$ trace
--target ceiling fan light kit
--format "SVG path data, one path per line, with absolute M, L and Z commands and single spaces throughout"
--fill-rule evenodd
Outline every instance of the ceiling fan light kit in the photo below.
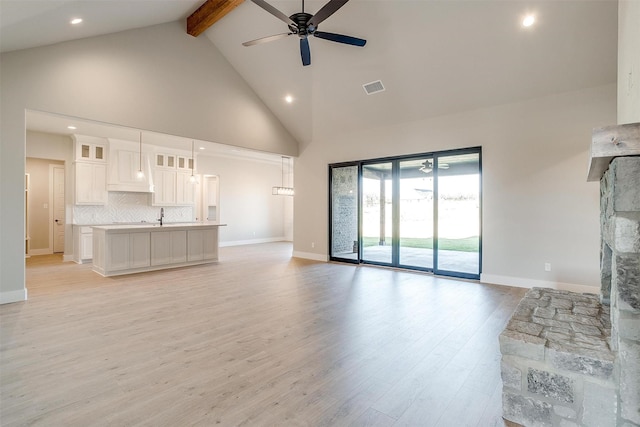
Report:
M 331 0 L 327 3 L 314 15 L 304 12 L 304 0 L 302 0 L 302 12 L 296 13 L 288 17 L 283 13 L 263 0 L 253 0 L 251 1 L 287 24 L 289 32 L 265 37 L 243 43 L 246 47 L 268 42 L 287 37 L 291 35 L 297 35 L 300 39 L 300 48 L 301 58 L 303 66 L 308 66 L 311 62 L 311 56 L 308 37 L 313 36 L 326 40 L 349 45 L 361 47 L 365 46 L 367 40 L 345 35 L 318 31 L 318 25 L 333 14 L 345 4 L 349 0 Z

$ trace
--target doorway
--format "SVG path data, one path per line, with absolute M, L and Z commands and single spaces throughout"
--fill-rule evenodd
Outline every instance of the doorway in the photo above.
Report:
M 481 148 L 467 149 L 330 165 L 330 243 L 332 260 L 381 265 L 434 272 L 438 274 L 479 280 L 481 265 Z
M 28 177 L 28 185 L 26 193 L 26 207 L 25 211 L 27 235 L 27 255 L 40 255 L 58 253 L 63 253 L 65 249 L 65 171 L 64 162 L 50 159 L 44 159 L 27 157 L 26 162 L 26 170 Z

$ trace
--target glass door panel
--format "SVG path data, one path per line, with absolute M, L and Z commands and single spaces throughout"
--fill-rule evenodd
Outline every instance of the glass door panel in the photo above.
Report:
M 480 156 L 478 152 L 467 154 L 436 156 L 435 161 L 436 166 L 437 214 L 436 273 L 441 274 L 449 273 L 461 277 L 478 278 L 480 273 Z
M 392 264 L 392 235 L 393 217 L 392 202 L 393 198 L 392 181 L 392 162 L 383 162 L 385 163 L 366 164 L 362 166 L 362 260 L 367 262 L 387 264 Z
M 399 161 L 399 265 L 407 267 L 433 270 L 433 157 L 423 157 L 416 159 Z
M 331 258 L 358 262 L 358 166 L 355 165 L 340 167 L 331 167 L 331 174 Z

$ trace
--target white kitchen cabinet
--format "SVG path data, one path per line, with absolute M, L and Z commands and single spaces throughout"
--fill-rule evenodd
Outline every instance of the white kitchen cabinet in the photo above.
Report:
M 76 160 L 97 161 L 106 161 L 106 144 L 86 143 L 80 143 L 77 151 Z
M 216 263 L 218 259 L 218 228 L 224 224 L 204 223 L 194 224 L 175 224 L 162 226 L 146 225 L 106 225 L 93 227 L 93 271 L 104 276 L 111 276 L 202 264 Z
M 107 201 L 106 176 L 106 164 L 83 162 L 76 162 L 75 167 L 75 205 L 105 205 Z
M 177 172 L 174 170 L 164 170 L 158 169 L 154 171 L 154 183 L 153 206 L 176 206 L 177 180 Z
M 156 153 L 155 156 L 156 161 L 154 166 L 157 170 L 159 168 L 172 169 L 176 169 L 176 155 L 172 154 Z
M 93 256 L 93 235 L 92 228 L 89 226 L 73 225 L 73 232 L 74 239 L 73 248 L 73 253 L 74 261 L 79 264 L 90 262 Z
M 170 264 L 183 263 L 187 261 L 187 231 L 182 230 L 178 231 L 165 231 L 152 233 L 151 240 L 151 266 Z
M 176 200 L 176 205 L 193 205 L 195 202 L 195 188 L 196 186 L 194 182 L 191 182 L 191 173 L 178 172 L 177 175 Z
M 218 239 L 217 235 L 218 231 L 216 227 L 212 229 L 200 230 L 189 230 L 187 235 L 188 249 L 187 247 L 188 261 L 214 260 L 218 258 Z
M 109 250 L 105 252 L 106 258 L 106 266 L 109 271 L 116 271 L 148 267 L 150 266 L 150 232 L 132 232 L 130 233 L 115 233 L 106 235 L 106 243 Z
M 107 253 L 107 258 L 106 262 L 110 270 L 115 271 L 128 269 L 129 267 L 130 246 L 129 233 L 123 234 L 111 234 L 106 236 L 107 244 L 110 249 Z
M 195 163 L 193 158 L 185 156 L 177 156 L 177 169 L 180 170 L 187 171 L 191 172 L 192 168 L 194 171 L 195 167 Z
M 150 266 L 150 232 L 135 232 L 130 234 L 129 233 L 130 257 L 129 268 L 141 268 Z
M 75 143 L 75 161 L 85 161 L 106 163 L 107 159 L 107 141 L 103 138 L 81 135 L 73 135 L 72 137 Z

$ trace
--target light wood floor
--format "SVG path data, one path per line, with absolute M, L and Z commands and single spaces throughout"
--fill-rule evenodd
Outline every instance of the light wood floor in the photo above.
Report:
M 1 425 L 84 426 L 208 426 L 212 425 L 361 426 L 504 426 L 501 416 L 500 356 L 497 338 L 525 290 L 438 278 L 423 274 L 292 259 L 289 243 L 222 248 L 220 264 L 109 278 L 100 277 L 87 266 L 61 262 L 60 256 L 35 256 L 27 260 L 28 302 L 0 306 L 1 344 Z

